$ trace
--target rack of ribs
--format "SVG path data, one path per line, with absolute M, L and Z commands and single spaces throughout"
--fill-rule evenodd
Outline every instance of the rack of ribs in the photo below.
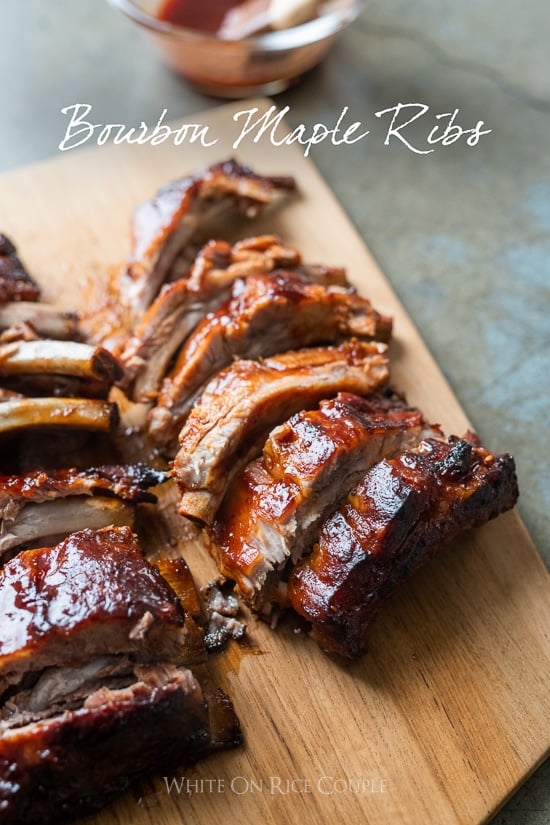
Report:
M 238 241 L 211 240 L 224 218 L 253 217 L 281 193 L 295 190 L 293 178 L 262 176 L 230 159 L 167 185 L 134 211 L 131 259 L 101 286 L 101 308 L 82 320 L 94 345 L 81 342 L 77 316 L 38 303 L 40 291 L 19 260 L 12 242 L 0 235 L 0 435 L 35 428 L 79 428 L 107 432 L 118 424 L 118 397 L 128 434 L 132 427 L 172 461 L 170 474 L 180 489 L 179 513 L 199 524 L 223 576 L 198 592 L 182 558 L 147 562 L 131 529 L 136 503 L 157 501 L 150 489 L 169 477 L 142 464 L 53 470 L 0 476 L 0 687 L 0 820 L 8 825 L 56 821 L 100 807 L 139 777 L 170 769 L 241 741 L 240 727 L 228 697 L 211 685 L 206 653 L 243 634 L 232 583 L 253 611 L 273 621 L 282 609 L 296 612 L 325 653 L 350 659 L 365 653 L 371 623 L 383 602 L 403 580 L 459 534 L 514 506 L 519 491 L 512 457 L 490 454 L 473 434 L 445 439 L 441 430 L 387 387 L 392 323 L 351 287 L 342 268 L 304 263 L 300 252 L 270 234 Z M 31 436 L 24 446 L 35 460 Z

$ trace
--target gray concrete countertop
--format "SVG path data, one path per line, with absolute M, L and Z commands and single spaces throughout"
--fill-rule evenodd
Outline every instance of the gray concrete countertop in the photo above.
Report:
M 459 122 L 469 129 L 481 118 L 493 132 L 471 149 L 461 142 L 421 157 L 397 142 L 385 147 L 381 139 L 361 142 L 342 151 L 324 143 L 313 149 L 312 157 L 377 258 L 438 361 L 481 437 L 495 450 L 511 450 L 518 463 L 522 495 L 519 509 L 546 563 L 550 566 L 550 475 L 547 446 L 550 441 L 549 387 L 550 358 L 549 290 L 550 284 L 550 4 L 545 0 L 482 0 L 451 3 L 447 0 L 371 0 L 359 21 L 341 38 L 328 60 L 299 86 L 277 98 L 280 105 L 290 105 L 290 123 L 331 123 L 345 105 L 357 120 L 369 119 L 368 128 L 381 130 L 372 113 L 402 102 L 422 102 L 435 114 L 460 109 Z M 1 0 L 0 9 L 2 95 L 0 141 L 0 172 L 55 155 L 65 122 L 59 109 L 74 102 L 92 103 L 97 123 L 153 121 L 165 106 L 173 118 L 207 109 L 216 102 L 189 89 L 163 67 L 148 41 L 106 3 L 95 0 Z M 494 825 L 546 825 L 550 820 L 550 765 L 546 762 L 496 817 Z M 418 145 L 424 144 L 428 127 L 421 119 L 407 134 Z

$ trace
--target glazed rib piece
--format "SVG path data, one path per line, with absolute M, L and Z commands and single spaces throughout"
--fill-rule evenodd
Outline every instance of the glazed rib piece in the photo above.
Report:
M 40 288 L 23 266 L 17 255 L 15 245 L 4 235 L 0 233 L 0 305 L 13 301 L 38 301 L 40 297 Z
M 125 527 L 99 530 L 85 530 L 73 534 L 55 547 L 24 551 L 7 563 L 0 572 L 0 694 L 10 685 L 19 683 L 24 674 L 56 666 L 77 667 L 102 656 L 123 654 L 137 656 L 143 661 L 166 660 L 178 664 L 203 658 L 194 641 L 195 632 L 173 591 L 155 568 L 145 561 L 131 531 Z
M 0 435 L 32 428 L 81 429 L 93 431 L 108 432 L 114 428 L 118 421 L 117 409 L 115 404 L 93 399 L 48 397 L 32 398 L 18 396 L 0 400 Z
M 125 466 L 102 466 L 81 471 L 73 468 L 60 470 L 37 471 L 24 475 L 0 476 L 0 558 L 9 551 L 22 545 L 45 543 L 48 538 L 65 536 L 87 527 L 97 529 L 111 525 L 121 526 L 125 525 L 132 526 L 134 513 L 130 504 L 141 502 L 156 502 L 156 498 L 148 489 L 167 480 L 166 474 L 142 464 Z
M 483 524 L 514 505 L 518 495 L 514 461 L 508 454 L 495 456 L 480 446 L 476 438 L 469 434 L 463 439 L 451 437 L 448 443 L 431 439 L 421 442 L 417 448 L 376 464 L 350 493 L 346 501 L 323 525 L 311 555 L 298 563 L 289 576 L 288 593 L 292 608 L 311 623 L 312 635 L 326 652 L 354 658 L 365 652 L 369 627 L 384 599 L 391 594 L 400 582 L 432 558 L 440 548 L 460 533 Z
M 162 665 L 148 666 L 135 666 L 134 681 L 127 687 L 97 690 L 88 697 L 81 707 L 32 724 L 6 731 L 0 739 L 0 776 L 6 777 L 0 784 L 0 811 L 4 825 L 28 825 L 64 821 L 102 807 L 138 779 L 153 773 L 165 773 L 184 764 L 190 764 L 214 751 L 241 744 L 240 729 L 230 701 L 221 690 L 208 692 L 187 668 Z
M 49 304 L 36 302 L 20 301 L 0 305 L 0 333 L 12 327 L 17 327 L 23 324 L 29 324 L 34 330 L 38 337 L 62 340 L 75 340 L 79 338 L 78 317 L 74 312 L 63 311 Z
M 336 347 L 321 347 L 285 353 L 262 361 L 237 361 L 211 381 L 190 414 L 180 434 L 180 448 L 173 463 L 173 474 L 182 492 L 179 513 L 207 524 L 211 522 L 231 481 L 247 463 L 258 455 L 270 430 L 298 410 L 316 406 L 320 400 L 345 391 L 368 395 L 381 387 L 388 378 L 388 361 L 385 344 L 363 343 L 353 340 Z M 167 433 L 160 426 L 154 433 L 165 441 Z M 166 424 L 169 436 L 174 434 L 169 416 Z
M 277 190 L 292 190 L 296 187 L 293 179 L 258 175 L 232 159 L 211 166 L 200 174 L 172 182 L 161 188 L 154 198 L 143 203 L 135 210 L 133 222 L 133 251 L 129 265 L 121 277 L 120 290 L 130 308 L 136 316 L 145 311 L 158 293 L 177 257 L 185 246 L 189 244 L 211 219 L 231 210 L 246 217 L 253 217 L 272 199 Z
M 210 531 L 210 547 L 222 573 L 237 583 L 240 592 L 254 609 L 269 613 L 271 598 L 281 601 L 280 582 L 288 563 L 296 563 L 315 541 L 320 525 L 372 465 L 417 443 L 427 428 L 419 410 L 409 407 L 396 395 L 363 397 L 341 392 L 335 399 L 321 402 L 318 409 L 299 412 L 273 431 L 268 438 L 261 457 L 249 464 L 235 480 L 220 509 Z
M 389 341 L 391 333 L 391 319 L 380 315 L 365 298 L 358 296 L 355 290 L 309 283 L 300 275 L 290 271 L 278 270 L 271 275 L 261 275 L 234 282 L 230 299 L 201 323 L 190 336 L 180 353 L 172 371 L 163 383 L 156 407 L 151 414 L 151 426 L 154 430 L 156 417 L 165 418 L 168 412 L 175 426 L 182 425 L 192 405 L 207 381 L 237 358 L 256 359 L 307 346 L 334 343 L 352 337 L 367 340 Z
M 41 502 L 61 497 L 86 495 L 90 496 L 100 494 L 114 496 L 130 502 L 156 502 L 156 496 L 148 491 L 150 487 L 163 483 L 167 480 L 166 473 L 154 469 L 143 463 L 137 463 L 132 465 L 104 465 L 83 470 L 73 468 L 45 471 L 41 470 L 22 475 L 0 475 L 0 518 L 4 516 L 7 510 L 13 511 L 14 506 L 20 507 L 29 502 Z
M 181 279 L 165 286 L 145 314 L 123 350 L 121 357 L 125 370 L 124 389 L 132 389 L 132 397 L 137 401 L 146 401 L 155 397 L 163 378 L 174 355 L 192 330 L 212 311 L 216 310 L 227 298 L 232 284 L 237 278 L 271 271 L 279 266 L 298 267 L 301 263 L 301 257 L 297 251 L 282 245 L 281 240 L 273 235 L 243 240 L 232 246 L 224 241 L 210 241 L 199 253 L 188 278 Z
M 157 569 L 145 561 L 129 529 L 83 530 L 55 547 L 23 552 L 0 572 L 0 625 L 4 628 L 0 642 L 0 808 L 2 822 L 19 825 L 63 819 L 102 805 L 138 777 L 197 759 L 213 750 L 240 743 L 239 725 L 227 696 L 211 687 L 203 672 L 205 655 L 202 635 L 176 593 Z M 182 560 L 163 563 L 173 581 L 183 579 L 179 592 L 188 590 L 189 573 Z M 198 664 L 195 676 L 187 667 Z

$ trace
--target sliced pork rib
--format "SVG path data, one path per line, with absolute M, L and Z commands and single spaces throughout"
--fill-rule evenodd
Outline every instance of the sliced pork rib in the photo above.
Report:
M 165 482 L 167 477 L 165 473 L 154 469 L 143 463 L 130 465 L 106 465 L 80 470 L 73 468 L 44 471 L 40 470 L 23 475 L 0 475 L 0 517 L 4 516 L 6 508 L 21 507 L 27 502 L 41 502 L 61 497 L 99 494 L 115 496 L 131 502 L 156 501 L 156 497 L 149 492 L 149 488 Z
M 175 425 L 181 427 L 192 405 L 208 380 L 237 358 L 256 359 L 307 346 L 336 343 L 347 338 L 387 341 L 391 334 L 392 320 L 379 314 L 365 298 L 358 296 L 355 290 L 306 282 L 300 274 L 289 271 L 279 270 L 271 275 L 259 275 L 235 281 L 230 299 L 201 323 L 190 336 L 180 353 L 172 371 L 163 383 L 156 407 L 151 414 L 151 426 L 154 431 L 156 417 L 165 418 L 167 410 Z
M 167 480 L 166 474 L 141 464 L 126 466 L 102 466 L 81 471 L 73 468 L 60 470 L 37 471 L 22 475 L 0 476 L 0 559 L 9 551 L 21 546 L 43 544 L 51 538 L 65 536 L 87 527 L 97 529 L 111 525 L 120 526 L 132 526 L 134 518 L 132 503 L 145 502 L 155 502 L 156 498 L 148 489 Z
M 10 685 L 18 683 L 26 673 L 56 666 L 78 667 L 100 656 L 126 654 L 150 661 L 163 659 L 179 664 L 200 659 L 192 623 L 183 610 L 174 592 L 157 570 L 145 561 L 131 531 L 126 527 L 79 531 L 54 547 L 23 551 L 0 570 L 0 694 Z
M 283 244 L 281 238 L 275 235 L 263 235 L 242 239 L 232 245 L 223 240 L 210 240 L 199 252 L 191 269 L 189 280 L 201 283 L 213 279 L 215 283 L 222 277 L 222 273 L 227 273 L 226 279 L 229 284 L 237 278 L 260 273 L 266 273 L 280 267 L 296 268 L 302 263 L 300 251 Z
M 311 623 L 312 635 L 326 652 L 353 658 L 365 652 L 370 624 L 383 601 L 401 581 L 424 564 L 445 544 L 460 533 L 482 524 L 515 505 L 518 494 L 514 462 L 509 455 L 493 456 L 470 435 L 464 439 L 450 438 L 448 443 L 431 439 L 421 442 L 418 447 L 375 465 L 351 492 L 346 501 L 323 525 L 311 555 L 300 562 L 291 572 L 288 583 L 288 594 L 292 608 Z
M 244 240 L 232 246 L 224 241 L 210 241 L 200 252 L 193 266 L 189 277 L 164 286 L 159 295 L 144 315 L 122 352 L 121 359 L 125 368 L 124 388 L 130 391 L 135 401 L 150 401 L 156 396 L 172 358 L 190 333 L 210 312 L 215 310 L 227 299 L 232 283 L 238 278 L 254 274 L 270 272 L 278 266 L 295 267 L 301 265 L 301 257 L 297 251 L 283 245 L 277 236 L 263 236 Z
M 261 457 L 250 463 L 234 481 L 209 532 L 211 550 L 222 573 L 237 583 L 240 592 L 254 609 L 269 613 L 271 597 L 280 602 L 279 583 L 288 563 L 296 563 L 315 541 L 320 525 L 372 465 L 417 443 L 427 429 L 421 413 L 393 395 L 364 398 L 341 392 L 335 399 L 321 402 L 318 409 L 298 412 L 269 435 Z
M 136 209 L 133 221 L 133 249 L 131 261 L 121 278 L 120 291 L 136 316 L 146 310 L 158 293 L 177 257 L 211 219 L 231 209 L 247 217 L 252 217 L 271 201 L 276 190 L 292 190 L 296 187 L 293 178 L 262 176 L 232 160 L 212 165 L 200 174 L 172 182 L 161 188 L 154 198 L 143 203 Z
M 327 285 L 348 286 L 346 268 L 331 265 L 307 263 L 303 262 L 301 252 L 284 244 L 278 235 L 264 235 L 241 239 L 231 246 L 224 241 L 213 240 L 206 244 L 196 258 L 191 271 L 191 279 L 197 277 L 202 281 L 202 272 L 208 267 L 216 266 L 228 270 L 232 281 L 254 275 L 272 272 L 278 269 L 293 270 L 309 281 Z
M 210 524 L 231 481 L 246 464 L 260 453 L 265 439 L 272 428 L 299 410 L 316 406 L 321 400 L 345 391 L 366 395 L 380 388 L 388 379 L 388 361 L 385 344 L 363 343 L 353 340 L 336 347 L 312 348 L 290 352 L 260 361 L 237 361 L 211 381 L 190 414 L 179 436 L 180 448 L 173 463 L 173 474 L 182 492 L 180 514 Z M 175 434 L 169 414 L 165 423 L 156 420 L 152 433 L 165 443 Z
M 0 641 L 0 815 L 9 825 L 55 821 L 102 805 L 138 777 L 189 762 L 219 748 L 240 743 L 239 725 L 227 696 L 211 687 L 203 672 L 206 653 L 199 628 L 159 570 L 145 561 L 129 529 L 82 530 L 56 547 L 23 552 L 0 572 L 0 621 L 3 631 Z M 162 562 L 172 581 L 183 579 L 179 592 L 188 590 L 188 571 L 182 561 Z M 199 668 L 195 675 L 187 668 L 190 664 Z
M 88 813 L 105 805 L 135 780 L 152 772 L 161 772 L 197 758 L 213 750 L 208 709 L 202 689 L 191 672 L 183 668 L 156 667 L 147 669 L 136 668 L 133 684 L 120 688 L 100 688 L 89 696 L 81 707 L 24 726 L 6 730 L 0 738 L 0 813 L 4 825 L 30 825 L 61 821 Z M 239 742 L 236 730 L 227 745 Z
M 14 244 L 4 235 L 0 233 L 0 305 L 13 301 L 38 301 L 41 293 L 40 288 L 26 270 L 17 256 Z
M 304 263 L 300 251 L 284 244 L 278 235 L 262 235 L 241 239 L 232 245 L 221 239 L 208 241 L 198 252 L 186 280 L 195 282 L 198 286 L 212 282 L 216 285 L 221 282 L 229 285 L 238 278 L 244 278 L 252 275 L 269 273 L 279 268 L 296 271 L 310 281 L 343 286 L 347 285 L 346 271 L 341 267 Z

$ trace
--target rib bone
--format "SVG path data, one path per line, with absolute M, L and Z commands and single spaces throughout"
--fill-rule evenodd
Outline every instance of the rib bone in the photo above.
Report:
M 21 397 L 0 402 L 0 435 L 30 428 L 71 428 L 107 432 L 114 428 L 118 420 L 117 406 L 104 401 L 92 399 L 64 398 L 47 397 L 43 398 L 33 398 Z

